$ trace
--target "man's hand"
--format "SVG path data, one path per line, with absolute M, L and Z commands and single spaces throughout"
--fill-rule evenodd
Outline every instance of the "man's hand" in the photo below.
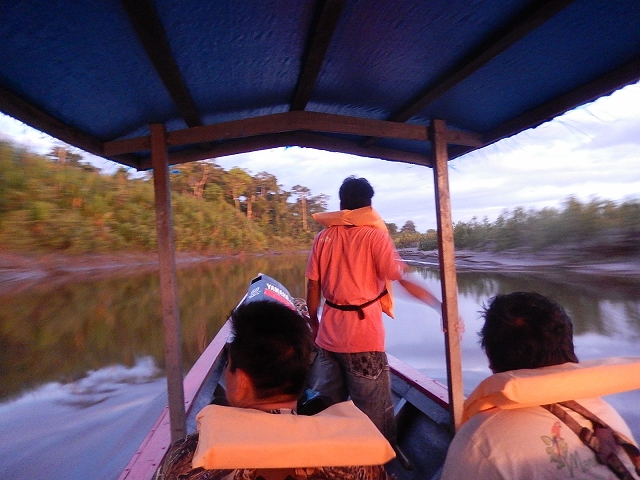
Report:
M 465 332 L 465 324 L 463 318 L 460 316 L 458 316 L 458 320 L 455 324 L 454 329 L 454 331 L 458 333 L 460 343 L 463 339 L 463 335 Z M 443 332 L 446 332 L 447 330 L 444 320 L 444 317 L 442 317 L 442 328 Z
M 461 343 L 463 339 L 463 335 L 465 332 L 465 324 L 463 319 L 460 315 L 456 324 L 455 329 L 459 336 L 459 340 Z

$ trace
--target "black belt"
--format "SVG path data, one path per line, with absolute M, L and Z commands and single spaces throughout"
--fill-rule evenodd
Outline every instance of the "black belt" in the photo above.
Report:
M 375 299 L 371 300 L 360 305 L 339 305 L 329 301 L 325 300 L 326 304 L 331 307 L 343 311 L 357 311 L 359 319 L 364 319 L 365 317 L 363 309 L 368 306 L 374 303 L 384 296 L 388 293 L 386 287 Z

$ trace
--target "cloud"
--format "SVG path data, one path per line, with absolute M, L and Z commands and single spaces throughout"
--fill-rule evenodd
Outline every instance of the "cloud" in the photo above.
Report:
M 616 92 L 593 103 L 574 110 L 552 121 L 452 161 L 450 177 L 454 220 L 468 220 L 474 215 L 481 219 L 485 214 L 492 220 L 503 210 L 519 206 L 538 209 L 548 206 L 557 206 L 571 194 L 584 202 L 596 198 L 618 201 L 640 197 L 640 113 L 632 106 L 640 104 L 640 83 Z
M 45 153 L 49 151 L 55 139 L 44 133 L 36 130 L 23 123 L 16 120 L 0 112 L 0 138 L 4 137 L 8 140 L 21 144 L 33 151 L 37 153 Z
M 639 122 L 632 122 L 628 120 L 615 120 L 604 125 L 601 130 L 595 133 L 590 141 L 580 148 L 601 149 L 612 147 L 628 149 L 633 148 L 637 149 L 640 145 L 640 133 Z M 640 105 L 640 98 L 637 103 Z

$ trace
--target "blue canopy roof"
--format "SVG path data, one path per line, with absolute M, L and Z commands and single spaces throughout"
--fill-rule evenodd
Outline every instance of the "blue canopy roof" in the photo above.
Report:
M 0 110 L 79 148 L 137 168 L 149 168 L 149 124 L 162 123 L 167 128 L 171 162 L 180 162 L 284 145 L 299 145 L 406 162 L 429 164 L 430 143 L 426 131 L 432 119 L 444 119 L 451 133 L 449 150 L 452 158 L 539 124 L 574 107 L 640 79 L 640 3 L 636 0 L 482 0 L 216 0 L 96 0 L 88 3 L 59 0 L 2 1 L 0 8 Z

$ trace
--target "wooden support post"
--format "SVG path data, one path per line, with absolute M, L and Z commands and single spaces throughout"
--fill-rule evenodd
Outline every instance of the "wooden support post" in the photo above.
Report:
M 447 131 L 444 120 L 432 120 L 429 130 L 432 152 L 432 163 L 434 176 L 438 239 L 439 259 L 443 302 L 442 309 L 445 334 L 445 340 L 449 401 L 452 411 L 453 420 L 456 431 L 460 426 L 464 399 L 461 363 L 460 337 L 456 327 L 459 319 L 457 296 L 457 282 L 454 251 L 453 230 L 448 174 Z
M 170 414 L 171 436 L 172 443 L 186 435 L 185 400 L 183 382 L 180 322 L 177 289 L 177 278 L 175 262 L 175 251 L 169 179 L 168 158 L 165 130 L 163 124 L 151 124 L 150 128 L 152 165 L 153 169 L 159 261 L 159 270 L 164 337 L 165 369 L 167 377 L 168 399 Z

